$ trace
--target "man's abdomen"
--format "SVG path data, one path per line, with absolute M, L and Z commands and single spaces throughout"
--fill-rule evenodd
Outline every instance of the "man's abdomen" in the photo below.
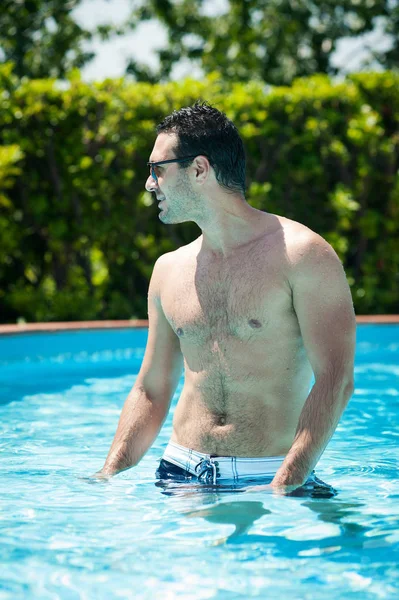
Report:
M 214 400 L 210 402 L 205 398 L 183 390 L 175 411 L 171 441 L 203 453 L 224 456 L 259 457 L 285 455 L 290 448 L 294 438 L 299 416 L 304 400 L 291 403 L 281 403 L 278 398 L 266 400 L 245 395 L 238 395 L 223 404 L 223 409 L 219 408 Z

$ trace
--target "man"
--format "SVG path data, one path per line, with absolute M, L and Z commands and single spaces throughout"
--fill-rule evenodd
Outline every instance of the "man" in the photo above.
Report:
M 156 475 L 162 480 L 244 484 L 249 482 L 264 483 L 263 489 L 286 494 L 300 488 L 327 486 L 315 477 L 314 468 L 329 440 L 352 393 L 355 338 L 355 319 L 351 296 L 342 265 L 329 243 L 305 226 L 286 218 L 253 209 L 245 200 L 245 157 L 242 141 L 233 123 L 222 113 L 203 102 L 171 113 L 157 128 L 158 135 L 150 159 L 146 189 L 156 195 L 162 223 L 171 224 L 194 221 L 203 232 L 194 242 L 161 256 L 155 263 L 148 291 L 149 334 L 145 354 L 138 377 L 123 407 L 117 431 L 103 469 L 96 476 L 104 479 L 137 464 L 155 440 L 166 417 L 184 365 L 184 387 L 174 415 L 172 435 Z M 309 394 L 312 372 L 316 380 Z

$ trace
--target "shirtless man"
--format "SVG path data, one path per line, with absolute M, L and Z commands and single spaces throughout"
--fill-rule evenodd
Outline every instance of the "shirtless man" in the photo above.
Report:
M 175 411 L 172 436 L 157 470 L 158 479 L 218 483 L 266 482 L 263 489 L 286 494 L 315 481 L 314 468 L 334 431 L 352 393 L 355 338 L 355 319 L 351 295 L 341 263 L 331 246 L 323 238 L 298 222 L 254 209 L 245 200 L 245 159 L 242 141 L 232 121 L 208 104 L 198 104 L 172 113 L 157 128 L 158 135 L 150 159 L 146 189 L 156 195 L 160 210 L 159 219 L 166 224 L 194 221 L 203 232 L 194 242 L 161 256 L 154 265 L 148 293 L 149 332 L 146 350 L 139 374 L 123 408 L 115 436 L 103 469 L 95 475 L 106 479 L 137 464 L 155 440 L 166 417 L 184 366 L 184 387 Z M 312 372 L 316 380 L 309 394 Z

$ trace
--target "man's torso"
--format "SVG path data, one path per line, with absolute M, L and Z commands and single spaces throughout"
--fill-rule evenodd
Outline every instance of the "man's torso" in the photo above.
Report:
M 184 361 L 185 381 L 183 390 L 174 414 L 172 441 L 208 454 L 249 457 L 285 455 L 291 446 L 300 414 L 308 393 L 312 372 L 303 344 L 297 318 L 294 310 L 290 277 L 291 240 L 303 226 L 280 217 L 275 217 L 275 226 L 271 227 L 265 216 L 265 234 L 237 252 L 230 259 L 221 259 L 201 251 L 202 237 L 172 253 L 169 269 L 162 284 L 161 301 L 165 315 L 179 339 Z

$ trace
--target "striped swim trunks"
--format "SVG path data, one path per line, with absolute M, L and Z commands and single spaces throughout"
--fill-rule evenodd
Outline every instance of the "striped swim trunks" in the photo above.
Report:
M 249 485 L 270 483 L 283 462 L 286 456 L 261 457 L 257 458 L 237 457 L 225 457 L 202 453 L 169 441 L 160 461 L 156 474 L 156 478 L 164 482 L 183 483 L 201 483 L 211 485 L 234 487 Z M 303 486 L 289 495 L 307 495 L 327 498 L 336 495 L 336 491 L 329 485 L 317 478 L 313 470 L 311 474 Z

